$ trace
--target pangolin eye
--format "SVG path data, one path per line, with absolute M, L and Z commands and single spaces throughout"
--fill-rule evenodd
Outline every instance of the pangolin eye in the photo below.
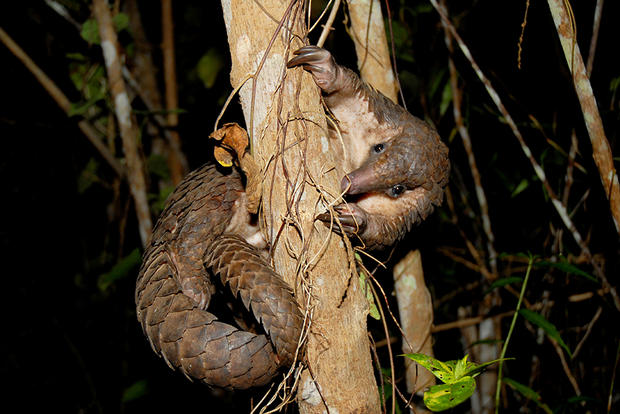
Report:
M 380 143 L 380 144 L 375 145 L 374 148 L 373 147 L 375 153 L 379 153 L 383 152 L 384 148 L 384 145 Z
M 390 195 L 395 198 L 397 197 L 405 191 L 405 187 L 404 186 L 400 184 L 395 184 L 390 190 Z

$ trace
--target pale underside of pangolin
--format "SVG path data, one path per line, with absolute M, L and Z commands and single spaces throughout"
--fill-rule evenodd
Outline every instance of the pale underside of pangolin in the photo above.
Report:
M 212 165 L 206 165 L 188 175 L 171 196 L 154 230 L 151 244 L 145 252 L 137 283 L 135 295 L 138 319 L 155 352 L 162 356 L 170 366 L 179 370 L 189 377 L 217 387 L 241 389 L 268 384 L 278 372 L 278 367 L 290 365 L 294 359 L 303 322 L 303 318 L 291 289 L 263 258 L 258 250 L 236 234 L 226 231 L 235 210 L 235 203 L 243 195 L 243 188 L 239 175 L 233 170 L 225 176 Z M 240 296 L 244 305 L 262 325 L 265 333 L 259 334 L 244 331 L 221 321 L 207 310 L 212 294 L 216 289 L 215 276 L 219 276 L 222 285 L 228 286 L 236 298 Z

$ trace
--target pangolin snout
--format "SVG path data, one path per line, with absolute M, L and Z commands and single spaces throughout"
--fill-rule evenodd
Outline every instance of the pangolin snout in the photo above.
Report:
M 381 183 L 376 178 L 372 168 L 361 168 L 346 175 L 341 182 L 341 190 L 347 194 L 360 194 L 376 190 L 381 187 Z

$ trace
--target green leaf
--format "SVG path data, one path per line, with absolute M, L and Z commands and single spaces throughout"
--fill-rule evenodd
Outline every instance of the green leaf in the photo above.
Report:
M 433 412 L 443 411 L 452 408 L 470 398 L 476 389 L 475 380 L 471 377 L 466 376 L 451 384 L 444 384 L 431 386 L 429 390 L 424 393 L 424 404 Z
M 124 13 L 120 12 L 114 16 L 113 19 L 114 26 L 117 33 L 122 31 L 128 28 L 129 24 L 129 16 Z
M 98 280 L 98 286 L 100 291 L 104 292 L 115 282 L 130 275 L 134 269 L 138 267 L 141 262 L 141 254 L 140 249 L 136 248 L 130 254 L 123 258 L 116 264 L 113 267 L 110 271 L 100 276 Z
M 598 284 L 598 280 L 593 276 L 568 262 L 565 258 L 561 257 L 560 261 L 556 262 L 544 261 L 544 260 L 534 263 L 534 266 L 538 267 L 542 267 L 555 268 L 569 274 L 572 274 L 583 277 Z
M 79 194 L 82 194 L 96 182 L 99 180 L 97 173 L 98 168 L 99 164 L 93 157 L 88 162 L 85 167 L 81 172 L 77 180 L 77 190 Z
M 428 370 L 439 379 L 444 382 L 449 383 L 454 381 L 453 368 L 457 361 L 449 361 L 445 363 L 432 357 L 423 354 L 415 353 L 410 354 L 404 354 L 404 356 L 409 358 L 413 360 Z
M 513 277 L 509 277 L 496 280 L 490 285 L 490 287 L 483 292 L 483 296 L 494 290 L 497 288 L 509 285 L 509 284 L 522 282 L 523 278 L 515 276 Z
M 224 64 L 223 60 L 217 49 L 211 48 L 203 55 L 196 66 L 197 74 L 207 89 L 209 89 L 213 87 L 217 78 L 217 76 Z
M 440 106 L 440 115 L 444 115 L 451 103 L 453 99 L 452 93 L 452 89 L 450 83 L 451 82 L 446 82 L 443 89 L 442 94 L 442 96 Z
M 556 341 L 568 354 L 568 355 L 572 357 L 572 355 L 568 347 L 562 339 L 556 327 L 550 322 L 540 314 L 535 312 L 524 308 L 519 310 L 519 314 L 524 317 L 528 321 L 536 325 L 545 331 L 549 337 Z
M 68 117 L 77 116 L 83 116 L 89 108 L 90 108 L 99 101 L 103 99 L 103 95 L 98 95 L 100 96 L 95 96 L 85 102 L 71 103 L 70 107 L 67 113 Z
M 529 182 L 527 179 L 522 179 L 519 183 L 514 189 L 511 194 L 511 197 L 514 198 L 514 197 L 528 188 L 530 183 Z
M 100 44 L 101 40 L 99 35 L 98 22 L 94 19 L 88 19 L 83 23 L 82 28 L 80 34 L 82 38 L 86 41 L 91 44 Z M 119 13 L 113 17 L 113 23 L 117 32 L 124 30 L 129 26 L 129 18 L 127 14 L 123 13 Z
M 494 360 L 490 361 L 477 365 L 478 364 L 473 364 L 474 366 L 469 368 L 465 375 L 475 377 L 479 375 L 483 372 L 485 368 L 493 364 L 497 363 L 501 361 L 513 360 L 516 358 L 501 358 Z
M 502 382 L 505 383 L 520 393 L 525 397 L 533 401 L 542 409 L 548 414 L 552 414 L 553 412 L 547 404 L 543 403 L 540 396 L 537 392 L 530 388 L 508 377 L 502 378 Z
M 361 288 L 366 291 L 366 298 L 368 302 L 369 306 L 369 315 L 373 318 L 377 320 L 381 320 L 380 314 L 376 305 L 373 294 L 371 289 L 366 286 L 366 277 L 363 271 L 359 271 L 359 280 Z
M 65 55 L 68 59 L 81 62 L 85 62 L 88 60 L 85 55 L 76 52 L 74 53 L 66 53 L 66 55 Z
M 134 383 L 125 389 L 123 393 L 121 401 L 124 403 L 135 400 L 147 394 L 148 390 L 148 385 L 147 380 L 141 380 Z
M 83 23 L 82 28 L 80 34 L 82 38 L 86 41 L 91 44 L 100 44 L 101 42 L 99 35 L 98 25 L 96 19 L 88 19 Z

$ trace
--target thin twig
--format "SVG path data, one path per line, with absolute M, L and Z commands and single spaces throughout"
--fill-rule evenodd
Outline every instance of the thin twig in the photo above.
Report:
M 336 0 L 333 5 L 327 20 L 324 26 L 321 34 L 317 43 L 317 47 L 323 47 L 324 43 L 325 43 L 326 39 L 330 32 L 333 24 L 333 22 L 339 9 L 340 4 L 341 0 Z
M 122 70 L 118 53 L 118 41 L 106 0 L 93 0 L 93 11 L 98 23 L 102 49 L 107 70 L 111 94 L 113 98 L 115 111 L 123 144 L 123 148 L 127 164 L 129 187 L 134 200 L 142 245 L 146 246 L 150 238 L 152 229 L 152 223 L 146 191 L 146 182 L 143 164 L 139 154 L 137 144 L 138 130 L 132 118 L 131 107 L 122 74 Z
M 602 314 L 602 308 L 600 305 L 592 319 L 588 324 L 585 333 L 573 352 L 571 358 L 574 360 L 577 356 L 586 340 L 589 336 L 591 332 L 594 325 Z
M 593 26 L 591 39 L 586 67 L 586 71 L 589 78 L 591 76 L 597 43 L 598 39 L 598 35 L 600 30 L 600 25 L 604 0 L 597 0 L 594 16 Z
M 563 350 L 557 342 L 549 336 L 549 339 L 553 346 L 560 359 L 564 372 L 567 378 L 571 384 L 577 396 L 581 396 L 581 391 L 576 379 L 568 366 Z
M 450 55 L 448 63 L 450 75 L 450 82 L 453 98 L 453 111 L 455 122 L 468 157 L 468 161 L 475 186 L 475 191 L 481 212 L 482 224 L 487 240 L 487 248 L 489 255 L 489 263 L 493 274 L 497 276 L 497 253 L 494 246 L 494 235 L 491 227 L 491 223 L 488 208 L 488 204 L 482 183 L 480 174 L 475 157 L 469 132 L 464 123 L 461 110 L 462 98 L 462 91 L 458 84 L 458 74 L 452 58 Z M 451 35 L 442 20 L 445 35 L 444 39 L 451 56 L 454 52 Z M 441 3 L 445 8 L 445 0 Z
M 0 40 L 24 65 L 34 76 L 64 112 L 68 114 L 71 108 L 71 102 L 55 83 L 48 77 L 7 33 L 0 27 Z M 87 120 L 83 119 L 78 122 L 78 126 L 87 138 L 116 173 L 121 178 L 124 174 L 124 169 L 105 145 L 94 127 Z

